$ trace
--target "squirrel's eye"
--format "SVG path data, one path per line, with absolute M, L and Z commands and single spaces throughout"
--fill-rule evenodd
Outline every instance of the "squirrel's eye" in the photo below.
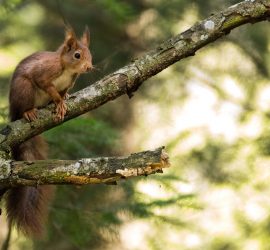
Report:
M 74 57 L 74 58 L 79 59 L 80 59 L 81 56 L 79 52 L 75 52 Z

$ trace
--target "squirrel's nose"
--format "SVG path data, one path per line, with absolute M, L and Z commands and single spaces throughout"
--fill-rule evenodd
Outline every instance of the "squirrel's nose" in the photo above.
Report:
M 92 70 L 93 69 L 93 65 L 92 64 L 89 64 L 85 65 L 85 71 L 88 72 Z

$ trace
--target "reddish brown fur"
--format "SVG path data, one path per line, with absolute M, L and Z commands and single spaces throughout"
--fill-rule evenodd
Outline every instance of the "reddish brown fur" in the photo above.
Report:
M 6 204 L 8 217 L 10 224 L 16 224 L 17 228 L 21 231 L 27 235 L 37 237 L 41 237 L 42 235 L 47 216 L 48 210 L 48 205 L 53 195 L 54 186 L 38 186 L 36 187 L 22 187 L 14 188 L 8 191 L 7 195 Z M 46 159 L 47 155 L 47 145 L 40 135 L 34 137 L 15 148 L 13 148 L 13 157 L 17 160 L 39 160 Z
M 72 88 L 78 75 L 92 69 L 92 59 L 91 54 L 88 48 L 89 42 L 89 32 L 87 28 L 81 40 L 78 41 L 73 30 L 69 29 L 66 33 L 66 37 L 64 42 L 56 52 L 38 52 L 31 55 L 20 62 L 15 71 L 11 80 L 10 99 L 10 109 L 11 119 L 15 120 L 23 117 L 24 112 L 40 107 L 46 106 L 50 100 L 56 104 L 56 114 L 58 119 L 63 119 L 66 112 L 66 108 L 63 97 L 59 93 L 66 93 L 71 88 Z M 81 58 L 78 60 L 73 57 L 76 52 L 80 53 Z
M 52 100 L 56 106 L 56 119 L 63 119 L 66 112 L 66 106 L 64 100 L 67 96 L 68 89 L 72 88 L 78 75 L 92 69 L 92 58 L 88 48 L 89 42 L 89 32 L 87 28 L 80 40 L 77 40 L 76 35 L 70 27 L 66 32 L 65 42 L 54 52 L 38 52 L 31 55 L 20 62 L 15 71 L 11 80 L 10 94 L 9 98 L 10 104 L 10 115 L 11 121 L 23 118 L 23 117 L 29 121 L 36 119 L 36 108 L 45 106 Z M 30 236 L 41 236 L 46 219 L 48 203 L 52 194 L 52 188 L 48 186 L 36 187 L 24 187 L 14 188 L 8 191 L 7 196 L 7 210 L 8 218 L 11 224 L 16 224 L 20 230 Z M 15 160 L 41 160 L 47 158 L 47 146 L 41 136 L 36 136 L 13 148 L 13 156 Z M 80 53 L 80 59 L 75 57 L 75 53 Z

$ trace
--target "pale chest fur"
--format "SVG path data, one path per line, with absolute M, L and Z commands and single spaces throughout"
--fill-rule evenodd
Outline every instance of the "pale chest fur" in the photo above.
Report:
M 52 83 L 56 88 L 59 93 L 64 90 L 71 87 L 73 83 L 74 79 L 74 72 L 66 70 L 61 74 L 61 75 L 52 81 Z M 42 107 L 46 105 L 51 101 L 51 97 L 44 91 L 42 89 L 38 88 L 35 95 L 35 107 Z
M 59 92 L 60 92 L 71 86 L 73 79 L 73 75 L 75 74 L 71 71 L 65 70 L 61 75 L 52 82 L 58 91 Z

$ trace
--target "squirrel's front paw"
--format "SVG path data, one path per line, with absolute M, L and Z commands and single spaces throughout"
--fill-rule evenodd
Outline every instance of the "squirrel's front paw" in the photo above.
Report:
M 59 120 L 63 120 L 67 110 L 67 107 L 64 101 L 63 100 L 61 101 L 60 102 L 56 104 L 56 119 Z
M 64 101 L 65 100 L 69 99 L 70 95 L 67 93 L 65 93 L 63 97 Z

